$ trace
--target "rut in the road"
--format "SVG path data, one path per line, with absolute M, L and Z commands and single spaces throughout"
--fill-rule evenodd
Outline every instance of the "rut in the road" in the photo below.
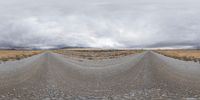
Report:
M 49 53 L 42 54 L 20 61 L 3 64 L 0 65 L 0 94 L 14 97 L 19 95 L 25 98 L 34 97 L 40 98 L 47 97 L 71 95 L 82 95 L 86 96 L 90 95 L 95 96 L 104 96 L 124 94 L 129 92 L 132 90 L 138 90 L 151 89 L 153 88 L 182 95 L 198 95 L 200 90 L 200 65 L 196 63 L 190 62 L 181 61 L 166 57 L 156 53 L 152 52 L 146 52 L 144 53 L 115 59 L 100 61 L 95 61 L 91 62 L 85 61 L 79 62 L 81 61 L 65 58 L 59 54 Z M 190 91 L 190 94 L 187 92 Z

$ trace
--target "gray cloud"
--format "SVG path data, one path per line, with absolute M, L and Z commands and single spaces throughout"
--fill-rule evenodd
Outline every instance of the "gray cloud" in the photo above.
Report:
M 66 46 L 93 47 L 101 47 L 116 48 L 120 47 L 147 48 L 162 48 L 166 47 L 173 48 L 195 48 L 199 47 L 200 33 L 200 9 L 198 0 L 168 0 L 164 1 L 156 0 L 110 0 L 84 0 L 84 2 L 80 0 L 30 0 L 5 0 L 0 2 L 0 48 L 9 47 L 35 47 L 46 48 Z

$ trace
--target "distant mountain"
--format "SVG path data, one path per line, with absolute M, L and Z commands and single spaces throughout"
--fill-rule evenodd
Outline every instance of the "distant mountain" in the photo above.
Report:
M 79 47 L 67 46 L 65 47 L 60 46 L 56 47 L 0 47 L 0 50 L 49 50 L 60 49 L 64 49 L 77 48 L 91 48 L 89 47 Z
M 199 45 L 196 45 L 192 48 L 200 50 L 200 43 Z

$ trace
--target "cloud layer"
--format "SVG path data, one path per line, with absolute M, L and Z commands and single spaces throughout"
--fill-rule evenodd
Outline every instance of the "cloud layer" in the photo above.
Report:
M 48 48 L 72 46 L 85 47 L 95 47 L 118 48 L 194 48 L 200 47 L 199 43 L 200 37 L 200 9 L 198 0 L 170 0 L 141 0 L 143 1 L 135 0 L 84 0 L 84 2 L 81 0 L 31 0 L 11 0 L 7 1 L 3 1 L 0 1 L 0 48 L 15 47 L 27 47 Z

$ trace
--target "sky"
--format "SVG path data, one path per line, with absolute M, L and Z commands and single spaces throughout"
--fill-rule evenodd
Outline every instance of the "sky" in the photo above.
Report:
M 200 9 L 200 0 L 0 0 L 0 48 L 12 48 L 16 47 L 37 48 L 45 49 L 63 47 L 85 47 L 108 48 L 200 48 Z

